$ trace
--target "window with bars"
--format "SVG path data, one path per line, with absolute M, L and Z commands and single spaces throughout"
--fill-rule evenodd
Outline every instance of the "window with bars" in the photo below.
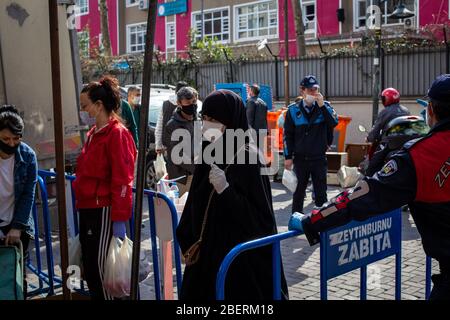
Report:
M 78 11 L 78 14 L 82 15 L 90 13 L 89 12 L 89 1 L 87 0 L 76 0 L 75 3 L 77 7 Z
M 235 39 L 238 41 L 245 41 L 264 38 L 276 38 L 278 35 L 278 17 L 277 4 L 275 0 L 260 2 L 242 6 L 236 6 L 235 9 Z
M 173 22 L 171 22 L 166 24 L 166 47 L 169 48 L 175 48 L 176 46 L 176 36 L 175 23 Z
M 315 33 L 316 25 L 316 5 L 315 0 L 311 1 L 305 1 L 300 0 L 302 7 L 303 20 L 305 28 L 305 33 Z
M 147 26 L 145 22 L 141 24 L 133 25 L 128 25 L 127 28 L 127 52 L 130 53 L 135 53 L 142 52 L 145 50 L 146 30 Z
M 193 27 L 196 31 L 196 36 L 195 40 L 200 40 L 202 36 L 202 29 L 204 37 L 209 37 L 224 42 L 228 42 L 230 37 L 229 24 L 229 9 L 227 8 L 225 9 L 205 10 L 203 14 L 203 21 L 201 12 L 195 12 L 192 14 L 193 18 L 192 21 Z

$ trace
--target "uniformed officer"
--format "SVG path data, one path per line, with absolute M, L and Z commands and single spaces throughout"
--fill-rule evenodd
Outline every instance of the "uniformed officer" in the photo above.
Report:
M 421 237 L 425 253 L 438 261 L 440 268 L 440 274 L 431 276 L 434 284 L 430 299 L 450 299 L 450 74 L 445 74 L 438 77 L 431 86 L 428 93 L 427 121 L 431 129 L 430 133 L 425 137 L 409 141 L 399 153 L 393 155 L 384 167 L 371 177 L 367 177 L 358 183 L 354 188 L 345 191 L 321 208 L 307 215 L 296 213 L 291 217 L 289 228 L 304 231 L 310 243 L 314 244 L 320 241 L 318 233 L 347 223 L 351 220 L 364 220 L 374 215 L 381 214 L 402 206 L 408 204 Z
M 314 76 L 310 75 L 303 79 L 300 85 L 301 95 L 304 97 L 296 103 L 289 106 L 284 125 L 284 145 L 285 169 L 290 170 L 294 170 L 297 176 L 298 183 L 293 198 L 293 212 L 297 211 L 299 212 L 303 211 L 303 206 L 305 193 L 309 178 L 311 176 L 315 194 L 315 202 L 316 206 L 322 206 L 327 200 L 327 164 L 326 153 L 332 141 L 332 135 L 333 129 L 338 123 L 338 116 L 328 101 L 324 101 L 323 95 L 319 92 L 319 84 Z

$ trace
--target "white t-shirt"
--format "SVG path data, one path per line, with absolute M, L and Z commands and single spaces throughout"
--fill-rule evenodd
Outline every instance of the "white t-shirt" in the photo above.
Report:
M 14 172 L 15 158 L 14 156 L 10 158 L 5 160 L 5 159 L 0 158 L 0 226 L 7 226 L 12 222 L 14 211 L 15 194 L 14 193 Z

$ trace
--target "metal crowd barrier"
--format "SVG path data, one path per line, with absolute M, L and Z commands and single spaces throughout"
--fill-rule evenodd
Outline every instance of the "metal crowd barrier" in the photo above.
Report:
M 356 264 L 351 266 L 339 266 L 333 258 L 335 254 L 332 249 L 327 248 L 326 242 L 334 232 L 338 232 L 345 227 L 353 227 L 359 223 L 354 221 L 345 226 L 328 231 L 321 234 L 320 261 L 320 275 L 321 281 L 320 292 L 322 301 L 327 299 L 327 288 L 326 284 L 328 280 L 337 276 L 359 268 L 361 269 L 361 300 L 367 299 L 367 265 L 391 255 L 396 255 L 396 283 L 395 298 L 400 301 L 401 295 L 401 246 L 392 245 L 391 249 L 363 260 Z M 297 231 L 290 231 L 261 238 L 239 244 L 232 249 L 225 257 L 219 269 L 216 279 L 216 300 L 225 300 L 225 282 L 228 270 L 231 264 L 238 255 L 246 251 L 268 245 L 272 245 L 273 285 L 273 300 L 281 300 L 281 273 L 280 264 L 281 258 L 280 241 L 300 235 L 301 233 Z M 401 242 L 401 234 L 395 234 L 399 231 L 396 227 L 401 227 L 401 214 L 399 210 L 394 211 L 378 217 L 384 218 L 397 215 L 400 219 L 395 222 L 392 234 L 394 235 L 393 242 Z M 432 263 L 431 258 L 426 256 L 426 270 L 425 299 L 429 299 L 431 288 L 431 275 Z M 368 219 L 360 224 L 371 223 L 372 219 Z
M 42 266 L 41 243 L 39 229 L 39 218 L 36 201 L 33 205 L 32 212 L 34 220 L 35 233 L 34 238 L 36 265 L 32 263 L 30 257 L 26 263 L 27 268 L 38 277 L 38 286 L 29 285 L 32 289 L 27 293 L 27 297 L 31 297 L 43 294 L 50 296 L 54 295 L 56 290 L 62 286 L 62 278 L 55 275 L 55 269 L 52 245 L 51 232 L 51 220 L 48 202 L 48 193 L 44 178 L 52 177 L 56 177 L 56 173 L 48 171 L 39 170 L 38 175 L 38 180 L 42 209 L 42 219 L 44 231 L 43 240 L 44 238 L 47 266 L 47 272 L 44 272 Z M 148 199 L 150 226 L 150 237 L 152 249 L 154 278 L 155 286 L 155 296 L 157 300 L 161 300 L 161 286 L 157 242 L 156 225 L 154 199 L 157 198 L 166 202 L 170 210 L 172 224 L 173 240 L 173 244 L 175 263 L 177 288 L 177 292 L 180 292 L 182 277 L 181 260 L 178 242 L 176 238 L 176 229 L 178 222 L 178 218 L 176 209 L 173 203 L 166 195 L 149 190 L 143 190 Z M 75 234 L 78 235 L 78 214 L 75 208 L 75 197 L 72 191 L 72 201 L 74 228 Z M 134 225 L 134 212 L 130 221 L 130 240 L 134 239 L 133 229 Z M 84 287 L 84 283 L 81 281 L 81 288 L 76 290 L 80 293 L 84 294 L 88 294 Z M 74 176 L 66 175 L 65 179 L 71 182 L 76 179 Z

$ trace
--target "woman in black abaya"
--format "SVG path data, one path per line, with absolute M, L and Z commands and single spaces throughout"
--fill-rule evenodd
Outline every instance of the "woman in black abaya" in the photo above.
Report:
M 237 244 L 277 233 L 276 223 L 273 213 L 270 183 L 267 176 L 261 175 L 261 166 L 257 164 L 249 164 L 250 152 L 248 146 L 235 143 L 234 152 L 225 154 L 226 146 L 233 142 L 225 134 L 212 138 L 208 132 L 229 129 L 248 129 L 245 109 L 240 97 L 231 91 L 219 90 L 209 95 L 204 101 L 202 111 L 204 138 L 211 140 L 203 142 L 203 149 L 216 147 L 214 163 L 206 163 L 207 159 L 196 166 L 192 183 L 186 205 L 177 230 L 177 237 L 182 251 L 185 255 L 193 244 L 199 240 L 206 210 L 208 212 L 198 259 L 195 263 L 186 266 L 180 296 L 181 300 L 209 301 L 215 299 L 216 276 L 221 263 L 228 252 Z M 242 253 L 236 258 L 228 271 L 225 286 L 225 300 L 273 300 L 271 245 Z M 282 299 L 288 299 L 286 282 L 282 271 Z M 246 160 L 245 164 L 229 164 L 238 161 L 240 152 L 244 153 Z

